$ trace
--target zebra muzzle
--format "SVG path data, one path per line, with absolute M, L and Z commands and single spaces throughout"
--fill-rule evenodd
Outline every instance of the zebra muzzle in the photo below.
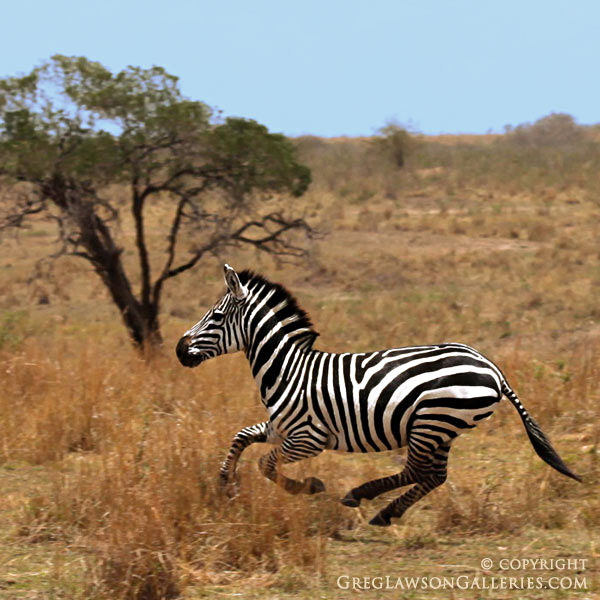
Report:
M 191 339 L 189 336 L 184 336 L 179 341 L 176 347 L 176 353 L 179 360 L 182 365 L 188 367 L 194 367 L 199 365 L 204 360 L 205 356 L 203 353 L 194 353 L 190 351 Z

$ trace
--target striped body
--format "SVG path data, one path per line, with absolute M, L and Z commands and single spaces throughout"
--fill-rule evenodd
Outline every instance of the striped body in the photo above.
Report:
M 314 478 L 298 481 L 284 477 L 278 465 L 314 456 L 326 449 L 353 452 L 389 451 L 408 445 L 407 466 L 397 475 L 368 482 L 350 491 L 341 501 L 347 506 L 355 506 L 386 491 L 408 485 L 414 486 L 378 514 L 370 523 L 377 525 L 387 525 L 423 496 L 445 481 L 447 460 L 451 444 L 458 435 L 492 414 L 502 397 L 506 396 L 518 411 L 534 448 L 543 459 L 565 475 L 580 480 L 562 461 L 541 430 L 525 409 L 497 366 L 471 347 L 457 343 L 398 348 L 366 353 L 333 354 L 312 349 L 317 334 L 306 314 L 284 288 L 248 271 L 238 274 L 226 265 L 224 277 L 229 291 L 178 343 L 177 354 L 183 365 L 193 367 L 214 356 L 240 350 L 245 352 L 269 417 L 267 421 L 242 429 L 236 435 L 221 470 L 222 483 L 227 487 L 233 478 L 237 461 L 245 448 L 252 443 L 273 443 L 276 447 L 258 461 L 263 474 L 293 493 L 314 493 L 324 490 L 322 482 Z
M 294 360 L 293 349 L 287 361 L 278 355 L 273 356 L 263 374 L 256 368 L 257 380 L 274 429 L 283 436 L 310 417 L 315 434 L 326 436 L 326 448 L 340 451 L 361 452 L 393 450 L 406 445 L 410 431 L 415 439 L 419 436 L 425 444 L 431 437 L 441 444 L 450 441 L 464 429 L 472 428 L 481 420 L 491 415 L 501 396 L 502 374 L 493 364 L 472 348 L 458 344 L 443 344 L 434 346 L 407 347 L 376 352 L 355 354 L 337 354 L 313 351 L 303 353 Z M 279 372 L 279 363 L 287 363 L 288 371 Z

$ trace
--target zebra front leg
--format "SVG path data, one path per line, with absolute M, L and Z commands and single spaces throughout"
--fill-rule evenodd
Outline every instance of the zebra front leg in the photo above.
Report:
M 286 464 L 294 462 L 317 455 L 325 448 L 315 446 L 310 442 L 305 439 L 291 437 L 283 441 L 280 447 L 273 448 L 268 454 L 262 456 L 259 461 L 259 469 L 263 475 L 283 488 L 288 492 L 292 494 L 297 494 L 301 493 L 312 494 L 325 491 L 325 486 L 320 479 L 313 477 L 309 477 L 301 481 L 295 480 L 287 477 L 278 471 L 278 463 Z
M 250 445 L 254 443 L 264 443 L 270 441 L 269 439 L 272 435 L 272 431 L 268 420 L 254 425 L 246 427 L 238 432 L 233 438 L 230 449 L 225 460 L 224 460 L 220 469 L 220 481 L 222 489 L 227 489 L 230 482 L 234 481 L 236 466 L 239 459 L 243 451 Z
M 447 477 L 447 460 L 450 447 L 450 443 L 443 443 L 434 453 L 428 471 L 419 471 L 414 475 L 417 480 L 416 485 L 389 504 L 372 519 L 368 524 L 379 526 L 387 526 L 391 525 L 391 518 L 401 518 L 407 509 L 431 491 L 445 482 Z

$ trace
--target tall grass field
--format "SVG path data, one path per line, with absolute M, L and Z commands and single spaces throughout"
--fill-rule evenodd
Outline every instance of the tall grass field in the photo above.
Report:
M 291 598 L 512 598 L 600 598 L 599 406 L 600 402 L 600 151 L 596 129 L 565 143 L 541 145 L 525 131 L 504 136 L 413 138 L 400 169 L 388 145 L 372 139 L 296 139 L 300 156 L 313 170 L 313 185 L 293 206 L 320 234 L 309 242 L 310 257 L 304 262 L 284 265 L 252 250 L 236 249 L 168 282 L 161 319 L 164 349 L 144 357 L 130 345 L 119 316 L 97 276 L 76 257 L 38 263 L 55 249 L 53 223 L 39 221 L 0 242 L 0 599 L 43 599 Z M 256 460 L 269 448 L 256 444 L 241 458 L 237 496 L 223 496 L 218 487 L 218 470 L 235 432 L 266 417 L 243 354 L 219 357 L 193 370 L 181 368 L 174 351 L 177 339 L 223 295 L 222 262 L 239 269 L 250 268 L 289 288 L 321 333 L 315 347 L 340 352 L 454 341 L 470 344 L 495 361 L 568 465 L 584 479 L 582 485 L 561 475 L 537 458 L 515 409 L 504 401 L 494 416 L 457 440 L 450 457 L 448 481 L 387 529 L 368 527 L 368 520 L 400 491 L 350 509 L 338 502 L 349 489 L 367 480 L 401 471 L 405 452 L 358 455 L 329 452 L 284 470 L 293 477 L 319 476 L 328 491 L 314 496 L 290 496 L 260 475 Z M 171 210 L 166 198 L 148 217 L 151 239 L 164 240 L 161 220 Z M 122 221 L 119 235 L 126 248 L 133 248 L 131 222 Z

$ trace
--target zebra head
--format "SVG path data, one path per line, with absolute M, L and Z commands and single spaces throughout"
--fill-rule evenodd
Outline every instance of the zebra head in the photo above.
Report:
M 225 296 L 210 309 L 199 322 L 186 332 L 179 341 L 176 348 L 176 354 L 183 366 L 194 367 L 208 359 L 221 354 L 239 351 L 244 347 L 241 332 L 241 309 L 248 294 L 247 288 L 243 285 L 234 269 L 226 264 L 224 268 L 224 276 L 227 289 Z

